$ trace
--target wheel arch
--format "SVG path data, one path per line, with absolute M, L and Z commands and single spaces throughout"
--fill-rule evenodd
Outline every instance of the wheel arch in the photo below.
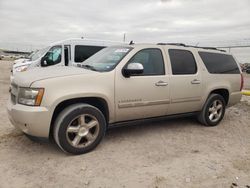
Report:
M 108 104 L 106 100 L 100 97 L 78 97 L 80 98 L 67 99 L 63 101 L 56 105 L 55 109 L 54 109 L 50 124 L 49 137 L 50 140 L 53 140 L 53 138 L 54 124 L 57 117 L 65 108 L 71 105 L 79 103 L 85 103 L 93 106 L 99 109 L 103 114 L 105 118 L 107 125 L 109 121 L 109 114 L 110 116 L 109 108 Z
M 219 94 L 220 95 L 224 98 L 226 105 L 228 105 L 229 99 L 229 90 L 225 88 L 217 88 L 219 89 L 215 89 L 210 92 L 208 96 L 208 97 L 212 94 Z

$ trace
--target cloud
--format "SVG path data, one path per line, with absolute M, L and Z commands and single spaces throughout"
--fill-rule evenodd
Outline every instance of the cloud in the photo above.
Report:
M 250 38 L 250 0 L 244 0 L 239 1 L 231 0 L 135 0 L 131 1 L 117 0 L 94 0 L 90 1 L 74 0 L 44 0 L 40 1 L 34 0 L 0 0 L 0 23 L 1 27 L 0 34 L 0 45 L 9 44 L 31 45 L 35 46 L 44 45 L 51 42 L 67 38 L 84 36 L 90 38 L 96 38 L 120 41 L 123 39 L 123 35 L 125 32 L 128 40 L 133 40 L 137 42 L 182 42 L 192 44 L 198 43 L 202 45 L 220 45 L 233 44 L 233 41 L 241 41 L 245 38 Z

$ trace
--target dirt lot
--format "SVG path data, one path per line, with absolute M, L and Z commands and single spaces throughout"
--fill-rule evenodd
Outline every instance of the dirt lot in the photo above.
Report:
M 0 179 L 0 187 L 76 187 L 196 187 L 229 187 L 234 183 L 241 187 L 245 187 L 250 184 L 250 97 L 244 97 L 241 102 L 237 105 L 228 109 L 222 122 L 219 126 L 210 128 L 202 126 L 192 118 L 178 119 L 117 128 L 109 130 L 102 143 L 92 152 L 84 155 L 76 156 L 67 155 L 59 150 L 55 145 L 47 143 L 36 143 L 31 141 L 13 127 L 8 120 L 5 107 L 8 95 L 10 64 L 9 62 L 0 61 Z

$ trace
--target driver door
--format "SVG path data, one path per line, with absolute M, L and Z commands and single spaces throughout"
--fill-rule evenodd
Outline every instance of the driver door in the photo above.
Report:
M 122 75 L 120 71 L 116 71 L 115 94 L 116 116 L 116 121 L 124 121 L 144 118 L 148 118 L 153 117 L 166 115 L 168 108 L 170 100 L 169 99 L 169 75 L 165 75 L 165 66 L 163 57 L 161 49 L 155 48 L 151 48 L 149 49 L 144 49 L 137 52 L 129 61 L 125 66 L 125 67 L 130 63 L 141 63 L 144 68 L 144 72 L 141 74 L 131 76 L 127 78 Z

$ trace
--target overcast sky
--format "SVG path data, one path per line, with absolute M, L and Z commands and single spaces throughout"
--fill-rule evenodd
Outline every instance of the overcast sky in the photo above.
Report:
M 0 47 L 15 48 L 36 48 L 58 40 L 69 38 L 82 37 L 122 41 L 125 32 L 127 41 L 132 40 L 136 42 L 181 42 L 191 44 L 219 46 L 243 44 L 250 44 L 250 0 L 149 0 L 91 0 L 89 1 L 81 0 L 0 0 Z M 241 54 L 238 58 L 242 61 L 250 61 L 250 48 L 247 49 L 233 50 L 236 54 Z

